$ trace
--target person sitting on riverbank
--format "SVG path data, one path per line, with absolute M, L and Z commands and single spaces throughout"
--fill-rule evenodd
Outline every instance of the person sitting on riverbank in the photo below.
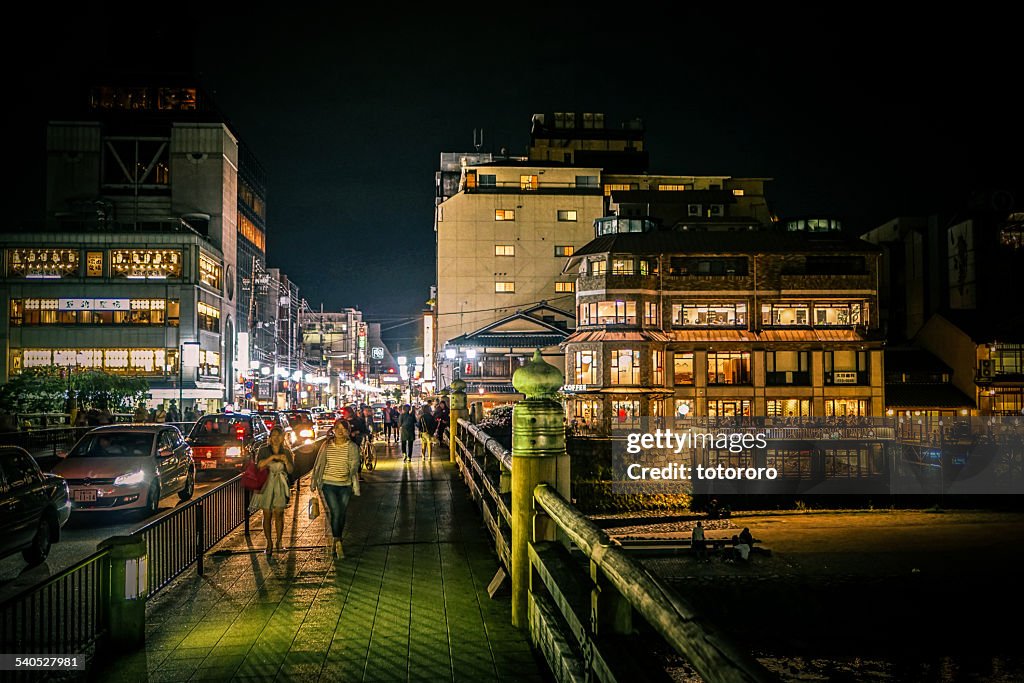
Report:
M 727 559 L 730 561 L 746 563 L 749 559 L 750 549 L 750 545 L 741 541 L 738 535 L 733 535 L 732 540 L 733 546 L 730 554 Z

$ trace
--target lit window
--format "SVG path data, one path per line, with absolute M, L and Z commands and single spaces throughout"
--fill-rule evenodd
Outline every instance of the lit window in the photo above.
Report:
M 645 325 L 654 327 L 658 326 L 658 304 L 655 302 L 645 302 L 644 309 L 644 321 Z
M 511 281 L 500 281 L 495 283 L 495 293 L 515 293 L 515 283 Z
M 89 251 L 87 254 L 87 266 L 86 273 L 87 277 L 103 277 L 103 252 L 97 252 Z
M 664 384 L 664 368 L 663 364 L 664 352 L 657 350 L 652 350 L 651 354 L 652 358 L 652 383 L 656 386 L 660 386 Z
M 592 385 L 597 383 L 597 370 L 595 353 L 591 350 L 585 350 L 575 352 L 574 379 L 576 384 Z
M 199 280 L 203 283 L 218 291 L 221 289 L 221 266 L 211 259 L 200 253 L 199 272 Z
M 182 262 L 181 253 L 176 250 L 148 249 L 123 249 L 110 251 L 111 267 L 111 273 L 113 277 L 132 279 L 157 279 L 180 278 L 182 273 Z
M 631 275 L 635 274 L 635 260 L 630 258 L 631 259 L 612 259 L 612 275 Z
M 574 255 L 574 246 L 570 245 L 556 245 L 554 248 L 554 257 L 568 257 Z
M 660 191 L 684 191 L 687 189 L 685 185 L 681 184 L 661 184 L 656 188 Z
M 595 276 L 602 276 L 606 274 L 607 270 L 607 261 L 603 260 L 590 261 L 590 275 Z
M 557 220 L 561 222 L 577 222 L 577 211 L 573 210 L 557 210 Z
M 708 352 L 707 360 L 708 384 L 748 384 L 750 380 L 750 352 Z
M 745 303 L 712 303 L 708 304 L 674 304 L 672 308 L 673 316 L 673 325 L 679 327 L 746 327 L 746 321 L 747 307 Z
M 501 209 L 495 209 L 495 221 L 515 221 L 515 210 Z
M 555 282 L 555 291 L 561 293 L 570 293 L 575 291 L 575 282 Z
M 220 333 L 220 311 L 215 307 L 209 305 L 204 302 L 198 302 L 198 323 L 200 329 L 216 333 Z
M 262 252 L 265 252 L 265 236 L 263 230 L 257 226 L 247 217 L 239 211 L 238 216 L 238 233 L 255 246 Z
M 7 253 L 8 275 L 15 277 L 22 277 L 30 279 L 57 279 L 67 277 L 77 277 L 79 265 L 79 251 L 70 249 L 9 249 Z
M 538 175 L 520 175 L 520 189 L 528 191 L 538 189 Z
M 611 353 L 611 384 L 626 385 L 638 384 L 640 381 L 640 352 L 637 350 L 627 349 L 625 350 L 613 350 Z
M 744 196 L 745 192 L 743 189 L 733 189 L 731 193 L 735 196 Z
M 515 256 L 515 245 L 495 245 L 495 256 Z
M 674 382 L 676 386 L 694 385 L 694 353 L 677 353 L 674 354 L 673 364 L 674 368 Z
M 633 189 L 630 184 L 619 184 L 609 183 L 604 186 L 604 196 L 610 196 L 613 191 L 627 191 Z

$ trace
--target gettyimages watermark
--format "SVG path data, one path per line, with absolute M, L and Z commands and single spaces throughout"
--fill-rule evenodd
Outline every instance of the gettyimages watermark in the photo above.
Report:
M 782 495 L 832 494 L 846 495 L 915 494 L 1024 494 L 1024 417 L 898 417 L 875 418 L 853 417 L 805 418 L 762 416 L 693 417 L 684 412 L 669 419 L 653 416 L 618 418 L 611 423 L 612 489 L 615 494 L 749 494 Z

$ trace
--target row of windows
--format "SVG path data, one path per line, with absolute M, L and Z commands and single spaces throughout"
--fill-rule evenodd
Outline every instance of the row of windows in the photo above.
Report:
M 258 248 L 261 252 L 265 252 L 265 237 L 264 232 L 243 214 L 239 211 L 238 216 L 238 233 Z
M 10 307 L 10 325 L 15 326 L 42 325 L 106 325 L 110 324 L 125 325 L 159 325 L 178 326 L 180 319 L 179 300 L 149 299 L 12 299 Z
M 502 244 L 500 245 L 495 245 L 494 252 L 495 256 L 515 256 L 515 245 L 508 245 Z M 574 246 L 570 245 L 556 245 L 554 248 L 554 257 L 565 257 L 572 256 L 574 252 Z
M 495 281 L 495 293 L 515 293 L 515 281 Z M 556 282 L 553 290 L 557 293 L 571 293 L 575 291 L 575 282 L 569 281 L 564 282 Z
M 809 351 L 777 351 L 765 352 L 766 372 L 766 386 L 806 386 L 810 385 Z M 708 385 L 745 385 L 751 383 L 751 352 L 745 351 L 707 352 L 706 367 Z M 838 350 L 824 353 L 825 384 L 866 384 L 868 380 L 868 352 L 853 350 Z M 610 352 L 611 384 L 639 384 L 640 351 L 633 349 L 617 349 Z M 598 353 L 592 350 L 584 350 L 574 353 L 574 383 L 584 385 L 600 384 Z M 676 352 L 673 358 L 673 377 L 675 387 L 695 384 L 693 352 Z M 651 350 L 652 383 L 657 386 L 664 384 L 663 351 Z
M 761 304 L 761 325 L 765 327 L 851 327 L 868 323 L 868 305 L 863 302 L 780 302 Z M 748 325 L 748 307 L 746 302 L 714 302 L 710 303 L 671 303 L 671 322 L 674 327 L 707 328 L 732 328 L 745 329 Z M 613 324 L 636 325 L 636 303 L 631 301 L 606 301 L 581 304 L 578 308 L 579 325 L 600 325 Z M 646 301 L 644 323 L 650 326 L 658 326 L 658 303 Z M 622 315 L 604 315 L 600 311 L 610 311 L 614 308 L 633 312 Z
M 516 213 L 514 209 L 494 209 L 494 221 L 516 221 Z M 578 212 L 575 210 L 557 210 L 556 215 L 557 221 L 562 222 L 576 222 L 578 219 Z M 439 213 L 439 219 L 444 215 Z
M 198 302 L 197 314 L 198 328 L 204 330 L 216 333 L 220 333 L 220 311 L 215 307 L 209 305 L 203 302 Z
M 54 279 L 83 277 L 80 250 L 72 248 L 19 248 L 6 250 L 7 277 L 22 277 L 28 279 Z M 177 249 L 111 249 L 109 253 L 109 267 L 110 277 L 132 279 L 176 279 L 182 276 L 182 253 Z M 104 277 L 105 251 L 85 251 L 85 277 Z
M 496 174 L 485 174 L 474 171 L 466 171 L 466 189 L 487 188 L 495 188 L 499 187 Z M 533 174 L 524 174 L 519 176 L 518 188 L 522 191 L 535 191 L 540 188 L 539 175 Z M 581 188 L 597 188 L 599 184 L 598 176 L 576 176 L 572 187 Z M 544 183 L 551 187 L 566 187 L 568 183 Z M 515 186 L 514 182 L 503 182 L 501 186 Z
M 812 417 L 811 403 L 810 399 L 770 399 L 766 401 L 767 416 L 781 421 Z M 705 417 L 716 419 L 751 417 L 751 400 L 738 398 L 733 399 L 710 399 L 705 402 Z M 866 399 L 826 399 L 824 403 L 825 416 L 831 418 L 861 418 L 870 416 L 870 401 Z M 642 414 L 639 399 L 611 400 L 610 405 L 612 417 L 617 421 L 636 421 L 638 427 Z M 590 424 L 601 419 L 602 405 L 601 400 L 578 397 L 573 402 L 573 413 L 575 418 Z M 695 417 L 694 399 L 675 399 L 671 405 L 675 417 Z M 650 417 L 664 416 L 665 407 L 662 400 L 652 400 L 649 404 Z
M 50 366 L 98 369 L 117 374 L 142 375 L 160 375 L 173 374 L 178 371 L 178 351 L 174 349 L 151 348 L 145 349 L 122 349 L 15 349 L 10 352 L 10 368 L 12 372 L 19 372 L 25 368 Z

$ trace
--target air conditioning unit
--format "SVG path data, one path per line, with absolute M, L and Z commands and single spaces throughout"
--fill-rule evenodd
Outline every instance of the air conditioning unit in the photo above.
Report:
M 994 368 L 992 360 L 980 360 L 980 377 L 985 378 L 992 378 L 994 375 Z
M 702 204 L 689 204 L 687 208 L 687 215 L 690 216 L 698 216 L 698 217 L 702 215 Z
M 724 205 L 717 204 L 713 204 L 709 206 L 709 215 L 713 217 L 720 217 L 724 216 Z

